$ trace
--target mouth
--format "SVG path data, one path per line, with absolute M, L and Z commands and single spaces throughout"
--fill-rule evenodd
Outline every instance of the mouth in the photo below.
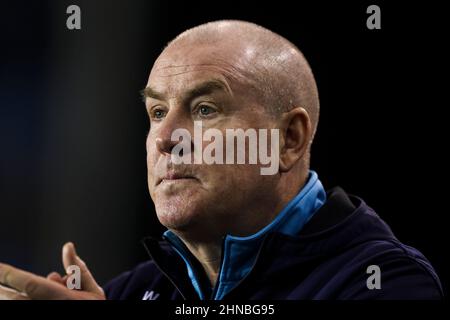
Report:
M 186 182 L 194 180 L 198 180 L 197 178 L 191 175 L 184 174 L 172 172 L 168 172 L 163 176 L 158 178 L 156 186 L 162 183 L 175 183 Z

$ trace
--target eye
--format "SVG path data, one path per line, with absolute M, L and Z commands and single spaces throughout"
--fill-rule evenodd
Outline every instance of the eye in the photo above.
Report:
M 166 114 L 166 111 L 162 110 L 158 108 L 154 108 L 150 113 L 151 119 L 160 120 L 164 118 Z
M 217 111 L 213 108 L 207 105 L 203 105 L 205 104 L 201 105 L 200 105 L 198 109 L 198 113 L 202 116 L 208 116 L 216 112 Z

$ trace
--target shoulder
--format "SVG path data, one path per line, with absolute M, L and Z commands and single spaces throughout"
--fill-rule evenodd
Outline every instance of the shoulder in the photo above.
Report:
M 416 299 L 418 300 L 443 299 L 443 293 L 439 278 L 430 263 L 421 252 L 414 248 L 406 245 L 395 239 L 383 239 L 370 241 L 360 245 L 352 251 L 353 258 L 350 260 L 353 264 L 349 269 L 353 271 L 349 275 L 347 284 L 338 299 L 384 299 L 391 300 L 395 299 L 406 300 Z M 369 283 L 376 280 L 377 276 L 379 281 L 379 288 L 370 287 Z

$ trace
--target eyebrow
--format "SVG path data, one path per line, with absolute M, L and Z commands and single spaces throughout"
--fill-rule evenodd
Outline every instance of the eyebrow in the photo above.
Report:
M 226 92 L 232 96 L 231 90 L 227 84 L 222 81 L 218 80 L 209 80 L 198 85 L 191 89 L 183 95 L 185 100 L 191 100 L 196 97 L 204 95 L 210 94 L 215 91 L 221 90 Z M 166 96 L 163 92 L 159 92 L 151 87 L 145 87 L 141 92 L 142 97 L 145 103 L 145 98 L 151 98 L 159 100 L 165 100 Z

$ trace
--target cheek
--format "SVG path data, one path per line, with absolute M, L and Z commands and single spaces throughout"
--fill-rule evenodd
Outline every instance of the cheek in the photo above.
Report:
M 152 133 L 153 132 L 149 131 L 146 138 L 146 147 L 147 155 L 151 149 L 151 148 L 155 143 L 154 144 L 154 139 L 152 135 Z
M 147 176 L 148 181 L 148 185 L 150 189 L 150 193 L 151 192 L 155 182 L 154 180 L 155 176 L 154 171 L 157 161 L 157 158 L 156 145 L 154 141 L 150 135 L 149 134 L 146 140 L 146 159 L 148 178 Z
M 156 145 L 154 137 L 149 133 L 146 140 L 146 146 L 147 160 L 147 165 L 154 164 L 156 160 Z
M 258 185 L 262 178 L 260 174 L 259 166 L 255 165 L 214 165 L 209 167 L 209 173 L 206 180 L 207 186 L 221 196 L 228 196 L 233 195 L 238 198 L 250 189 L 254 189 Z

